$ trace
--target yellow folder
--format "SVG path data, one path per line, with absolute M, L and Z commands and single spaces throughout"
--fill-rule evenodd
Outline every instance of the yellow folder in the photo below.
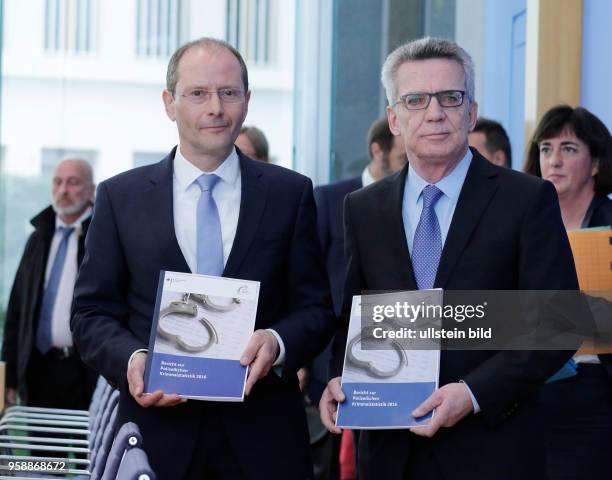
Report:
M 608 301 L 612 301 L 612 267 L 612 231 L 609 226 L 604 228 L 586 229 L 567 231 L 577 271 L 580 289 L 585 292 L 592 292 L 595 296 L 607 298 Z M 585 342 L 576 355 L 612 353 L 612 345 L 589 345 Z

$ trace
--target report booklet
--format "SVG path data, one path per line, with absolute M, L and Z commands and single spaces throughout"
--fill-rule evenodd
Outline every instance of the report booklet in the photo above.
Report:
M 160 389 L 169 394 L 175 393 L 185 398 L 220 401 L 243 401 L 247 367 L 241 365 L 239 360 L 253 334 L 260 287 L 259 282 L 176 272 L 161 271 L 150 338 L 145 377 L 145 393 L 151 393 Z
M 415 418 L 410 413 L 438 388 L 440 357 L 440 340 L 433 334 L 431 339 L 422 337 L 439 330 L 441 318 L 428 317 L 429 307 L 441 306 L 443 292 L 439 289 L 357 296 L 353 297 L 342 379 L 342 388 L 347 400 L 339 404 L 336 423 L 338 427 L 356 429 L 402 429 L 426 424 L 432 416 L 432 412 L 423 417 Z

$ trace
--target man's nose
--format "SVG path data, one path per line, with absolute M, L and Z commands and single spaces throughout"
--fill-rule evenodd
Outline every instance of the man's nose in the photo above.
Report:
M 223 102 L 222 102 L 218 92 L 213 92 L 215 93 L 211 93 L 211 97 L 207 103 L 206 102 L 207 112 L 211 115 L 217 116 L 223 113 Z
M 431 121 L 435 121 L 443 119 L 445 115 L 445 109 L 440 105 L 436 96 L 432 96 L 429 104 L 426 110 L 426 118 Z

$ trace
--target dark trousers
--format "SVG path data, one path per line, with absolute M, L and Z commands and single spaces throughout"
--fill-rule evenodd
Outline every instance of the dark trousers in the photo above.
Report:
M 612 456 L 612 380 L 602 365 L 590 364 L 579 364 L 577 376 L 542 386 L 542 407 L 545 417 L 547 432 L 547 466 L 549 478 L 554 480 L 610 478 L 610 460 Z
M 67 351 L 54 348 L 44 355 L 35 350 L 32 355 L 28 372 L 28 383 L 27 387 L 28 393 L 27 404 L 30 406 L 71 409 L 88 409 L 96 382 L 96 374 L 83 364 L 79 356 L 71 348 Z

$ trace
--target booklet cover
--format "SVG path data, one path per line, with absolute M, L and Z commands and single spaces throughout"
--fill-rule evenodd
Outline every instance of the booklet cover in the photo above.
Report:
M 410 413 L 438 388 L 440 353 L 440 339 L 417 339 L 421 331 L 429 334 L 440 327 L 440 318 L 428 318 L 424 314 L 427 306 L 442 305 L 442 290 L 436 289 L 358 296 L 353 297 L 342 379 L 342 387 L 347 399 L 339 405 L 336 423 L 338 427 L 356 429 L 401 429 L 427 424 L 433 413 L 416 419 Z
M 259 292 L 259 282 L 219 277 L 165 271 L 161 271 L 160 275 L 145 374 L 145 392 L 150 393 L 160 389 L 167 393 L 176 393 L 182 397 L 201 400 L 228 401 L 243 401 L 247 367 L 241 366 L 239 360 L 254 331 Z

